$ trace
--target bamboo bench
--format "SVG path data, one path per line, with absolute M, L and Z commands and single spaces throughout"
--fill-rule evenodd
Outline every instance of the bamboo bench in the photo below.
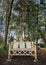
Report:
M 8 60 L 11 56 L 31 56 L 31 55 L 35 57 L 35 59 L 37 59 L 36 46 L 36 44 L 35 46 L 33 42 L 31 43 L 32 42 L 27 42 L 26 45 L 26 49 L 24 46 L 25 43 L 23 42 L 24 43 L 20 44 L 20 48 L 18 48 L 18 42 L 14 42 L 13 46 L 12 44 L 9 44 L 8 56 Z

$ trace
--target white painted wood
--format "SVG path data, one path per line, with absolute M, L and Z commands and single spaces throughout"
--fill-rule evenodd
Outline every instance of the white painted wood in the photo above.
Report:
M 18 48 L 18 42 L 14 41 L 13 46 L 13 48 L 14 50 Z
M 25 48 L 25 43 L 23 41 L 20 45 L 20 48 L 23 48 L 21 49 Z
M 26 43 L 26 47 L 27 49 L 31 48 L 31 42 L 27 41 Z

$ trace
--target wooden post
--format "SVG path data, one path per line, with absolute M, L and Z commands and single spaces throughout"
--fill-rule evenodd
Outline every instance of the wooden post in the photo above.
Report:
M 32 40 L 32 46 L 31 44 L 32 50 L 33 52 L 33 48 L 34 44 Z
M 20 45 L 22 42 L 22 35 L 20 33 L 19 40 Z
M 35 59 L 34 62 L 38 61 L 37 60 L 37 46 L 33 44 L 35 43 L 32 41 L 32 51 L 36 52 L 35 53 L 34 55 Z
M 37 46 L 35 44 L 35 58 L 34 62 L 38 61 L 37 60 Z
M 8 60 L 6 61 L 10 61 L 12 59 L 10 57 L 11 53 L 10 52 L 11 48 L 11 44 L 9 42 L 8 54 Z

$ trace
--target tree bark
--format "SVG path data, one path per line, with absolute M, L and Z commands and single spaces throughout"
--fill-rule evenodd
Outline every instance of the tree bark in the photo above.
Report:
M 8 31 L 10 20 L 11 13 L 14 0 L 12 0 L 10 4 L 10 8 L 9 6 L 6 10 L 6 15 L 5 26 L 5 40 L 4 43 L 5 41 L 4 47 L 6 50 L 7 41 Z

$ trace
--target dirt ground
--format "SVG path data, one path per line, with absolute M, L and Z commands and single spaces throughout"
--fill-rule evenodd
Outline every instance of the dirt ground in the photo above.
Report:
M 38 53 L 38 60 L 35 64 L 34 61 L 34 57 L 30 56 L 19 56 L 13 57 L 11 61 L 7 62 L 9 61 L 6 61 L 7 57 L 7 52 L 6 51 L 2 53 L 0 53 L 0 65 L 46 65 L 46 49 L 43 49 L 43 48 L 39 50 Z

